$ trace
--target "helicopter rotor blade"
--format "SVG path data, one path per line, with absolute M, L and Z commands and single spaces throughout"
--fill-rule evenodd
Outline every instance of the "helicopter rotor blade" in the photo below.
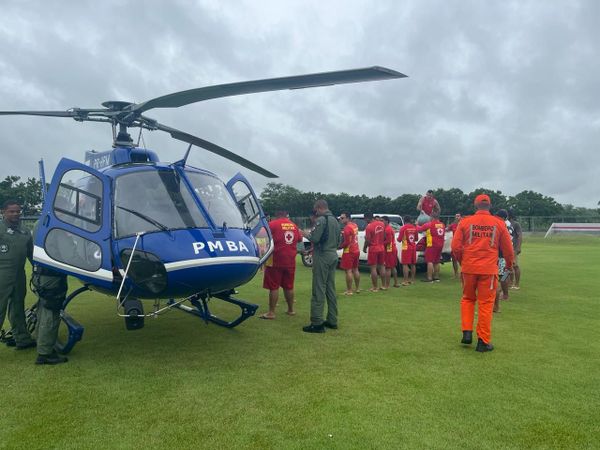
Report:
M 291 89 L 299 89 L 349 83 L 364 82 L 406 77 L 406 75 L 396 71 L 382 67 L 375 66 L 368 68 L 346 70 L 285 77 L 241 82 L 211 86 L 182 91 L 155 98 L 142 103 L 130 105 L 126 110 L 140 114 L 154 108 L 173 108 L 211 99 L 255 93 Z
M 155 125 L 156 129 L 167 132 L 175 139 L 183 141 L 194 145 L 209 151 L 227 159 L 235 162 L 246 168 L 269 178 L 278 178 L 278 176 L 256 164 L 224 148 L 205 140 L 176 129 L 157 123 Z
M 40 116 L 61 117 L 73 117 L 76 115 L 74 111 L 0 111 L 0 115 L 27 115 Z

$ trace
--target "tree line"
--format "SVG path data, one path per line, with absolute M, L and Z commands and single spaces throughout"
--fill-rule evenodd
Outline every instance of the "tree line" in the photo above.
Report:
M 332 211 L 338 213 L 345 211 L 352 213 L 373 212 L 417 215 L 416 206 L 421 194 L 403 194 L 395 198 L 384 196 L 369 197 L 365 195 L 351 195 L 346 193 L 332 194 L 324 194 L 320 192 L 304 192 L 289 185 L 270 182 L 260 194 L 260 200 L 265 211 L 271 215 L 280 210 L 288 211 L 291 216 L 300 217 L 310 215 L 315 199 L 322 198 L 326 199 Z M 434 189 L 434 195 L 438 200 L 442 208 L 442 215 L 452 215 L 456 213 L 471 214 L 473 210 L 473 200 L 478 193 L 487 193 L 491 198 L 494 211 L 501 208 L 512 209 L 520 216 L 554 216 L 577 217 L 597 217 L 600 213 L 600 208 L 594 209 L 561 204 L 551 197 L 529 190 L 523 191 L 513 196 L 508 196 L 499 191 L 483 188 L 466 193 L 457 188 L 445 189 Z M 23 182 L 19 176 L 7 176 L 0 184 L 0 206 L 8 199 L 15 199 L 23 205 L 24 215 L 38 215 L 42 207 L 41 180 L 34 178 L 29 178 Z
M 421 194 L 403 194 L 395 198 L 384 196 L 369 197 L 365 195 L 351 195 L 346 193 L 332 194 L 324 194 L 320 192 L 304 192 L 289 185 L 270 182 L 259 196 L 266 214 L 273 214 L 277 211 L 284 210 L 294 217 L 309 216 L 316 199 L 323 198 L 328 202 L 330 209 L 336 213 L 347 211 L 351 213 L 361 213 L 365 212 L 407 214 L 416 216 L 416 206 Z M 501 191 L 488 189 L 483 187 L 467 193 L 458 188 L 444 189 L 439 188 L 434 190 L 434 195 L 442 207 L 442 215 L 452 215 L 456 213 L 467 214 L 473 214 L 473 204 L 475 196 L 483 192 L 490 196 L 494 210 L 503 209 L 512 209 L 519 216 L 548 216 L 591 217 L 600 215 L 600 209 L 593 209 L 561 204 L 551 197 L 529 190 L 523 191 L 513 196 L 505 195 Z

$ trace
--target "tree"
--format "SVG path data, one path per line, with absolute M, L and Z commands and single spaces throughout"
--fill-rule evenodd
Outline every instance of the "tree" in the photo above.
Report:
M 26 182 L 20 181 L 20 176 L 7 176 L 4 180 L 0 182 L 0 206 L 7 200 L 13 199 L 20 202 L 23 207 L 23 211 L 24 215 L 37 215 L 41 211 L 42 201 L 41 181 L 34 178 L 28 178 Z
M 524 216 L 551 216 L 563 214 L 563 207 L 551 197 L 544 196 L 541 194 L 527 190 L 519 193 L 509 199 L 509 206 L 515 211 L 517 215 Z

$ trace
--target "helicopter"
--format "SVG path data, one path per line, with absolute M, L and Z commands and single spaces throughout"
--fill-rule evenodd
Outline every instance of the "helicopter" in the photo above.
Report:
M 84 327 L 66 311 L 70 302 L 85 291 L 93 290 L 115 297 L 118 315 L 124 318 L 127 329 L 134 330 L 144 327 L 144 317 L 155 317 L 169 309 L 177 309 L 219 326 L 233 328 L 255 314 L 258 305 L 234 297 L 237 288 L 252 279 L 273 251 L 273 242 L 266 216 L 251 185 L 240 172 L 226 183 L 208 170 L 188 165 L 187 160 L 193 146 L 212 152 L 266 177 L 276 178 L 272 172 L 216 144 L 163 124 L 145 115 L 151 109 L 174 108 L 212 99 L 254 93 L 400 78 L 407 75 L 381 66 L 241 82 L 203 87 L 168 94 L 139 103 L 108 101 L 102 103 L 103 108 L 72 108 L 65 111 L 0 111 L 0 115 L 22 115 L 69 118 L 79 122 L 102 122 L 112 125 L 112 150 L 86 153 L 85 164 L 64 157 L 59 162 L 47 190 L 43 165 L 40 160 L 40 175 L 44 188 L 42 210 L 34 237 L 34 263 L 79 279 L 83 285 L 70 293 L 62 305 L 61 318 L 68 330 L 66 342 L 57 342 L 57 351 L 68 354 L 83 335 Z M 152 131 L 162 131 L 189 145 L 183 158 L 171 163 L 160 161 L 156 152 L 139 146 L 127 131 L 131 128 Z M 239 317 L 226 321 L 212 313 L 208 306 L 212 298 L 240 307 Z M 141 300 L 154 300 L 153 311 L 145 313 Z M 35 307 L 27 312 L 29 324 L 35 323 Z

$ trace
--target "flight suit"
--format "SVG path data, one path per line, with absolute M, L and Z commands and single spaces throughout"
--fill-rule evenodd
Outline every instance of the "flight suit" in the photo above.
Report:
M 314 244 L 313 261 L 313 268 L 312 291 L 310 320 L 312 325 L 318 326 L 322 325 L 324 321 L 323 317 L 325 302 L 327 302 L 327 322 L 332 325 L 337 325 L 337 303 L 335 283 L 335 275 L 338 259 L 337 250 L 341 241 L 341 231 L 337 220 L 328 209 L 324 215 L 318 217 L 314 228 L 307 238 Z
M 33 244 L 31 234 L 28 230 L 20 226 L 14 227 L 9 227 L 4 220 L 0 220 L 0 328 L 4 322 L 7 311 L 10 324 L 12 328 L 13 337 L 18 347 L 26 346 L 34 342 L 30 334 L 27 330 L 24 308 L 24 302 L 27 291 L 26 285 L 25 262 L 28 257 L 31 261 L 33 250 Z
M 54 347 L 57 341 L 60 323 L 60 312 L 68 291 L 67 276 L 60 272 L 37 265 L 34 268 L 32 276 L 32 286 L 39 298 L 37 312 L 37 325 L 36 329 L 37 339 L 37 350 L 39 355 L 50 355 L 54 353 Z M 72 241 L 65 240 L 56 248 L 47 249 L 52 255 L 59 256 L 61 260 L 72 260 L 67 256 L 73 254 L 75 250 L 74 245 Z M 37 228 L 37 223 L 34 232 Z

